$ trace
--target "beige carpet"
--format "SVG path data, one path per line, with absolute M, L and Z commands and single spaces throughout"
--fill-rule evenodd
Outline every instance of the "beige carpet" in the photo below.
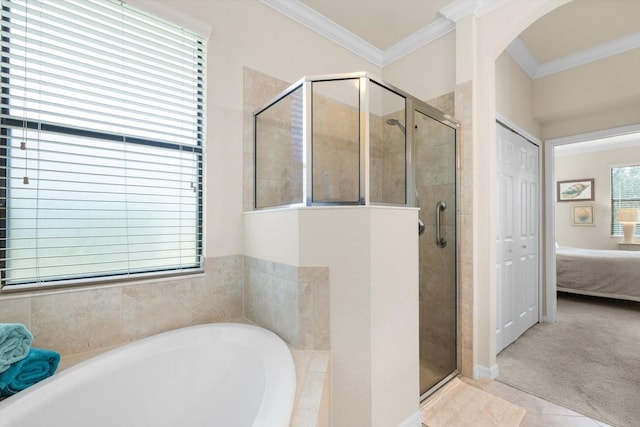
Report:
M 553 324 L 542 323 L 534 326 L 498 355 L 497 361 L 500 371 L 497 380 L 593 418 L 618 427 L 639 427 L 640 420 L 640 303 L 559 294 L 557 322 Z
M 430 401 L 422 409 L 422 423 L 428 427 L 515 427 L 519 426 L 525 414 L 525 410 L 513 404 L 465 383 L 456 378 L 452 381 Z

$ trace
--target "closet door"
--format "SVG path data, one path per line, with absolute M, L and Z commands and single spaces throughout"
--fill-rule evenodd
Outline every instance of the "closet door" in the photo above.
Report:
M 539 234 L 538 223 L 539 201 L 539 172 L 538 147 L 518 134 L 498 124 L 497 129 L 497 233 L 497 261 L 496 265 L 497 297 L 496 350 L 500 351 L 515 340 L 530 327 L 538 322 L 539 262 Z

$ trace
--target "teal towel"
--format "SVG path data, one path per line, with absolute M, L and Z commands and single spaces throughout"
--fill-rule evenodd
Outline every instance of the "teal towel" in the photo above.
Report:
M 13 364 L 27 357 L 28 352 L 33 339 L 32 335 L 23 324 L 11 323 L 0 323 L 0 373 L 4 372 Z
M 49 377 L 54 374 L 58 366 L 60 360 L 60 356 L 57 352 L 49 350 L 36 348 L 31 348 L 26 358 L 17 362 L 4 372 L 0 373 L 0 396 L 10 396 L 31 386 Z

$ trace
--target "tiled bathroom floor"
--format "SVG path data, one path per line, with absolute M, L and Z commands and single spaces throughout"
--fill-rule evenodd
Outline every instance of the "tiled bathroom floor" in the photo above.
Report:
M 526 414 L 519 427 L 612 427 L 607 424 L 588 417 L 517 389 L 497 381 L 475 381 L 464 378 L 461 380 L 468 384 L 481 389 L 516 405 L 526 410 Z

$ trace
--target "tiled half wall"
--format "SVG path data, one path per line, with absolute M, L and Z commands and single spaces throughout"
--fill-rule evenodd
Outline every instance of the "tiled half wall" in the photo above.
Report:
M 293 347 L 306 350 L 329 350 L 329 294 L 328 269 L 323 267 L 295 267 L 238 255 L 205 259 L 205 273 L 184 277 L 123 284 L 27 293 L 7 293 L 0 295 L 0 323 L 24 323 L 34 335 L 34 345 L 55 350 L 63 356 L 75 355 L 120 345 L 162 332 L 191 325 L 247 319 L 277 333 Z
M 249 320 L 275 332 L 291 345 L 299 349 L 318 350 L 329 350 L 329 270 L 325 267 L 298 267 L 249 257 L 245 257 L 244 315 Z

